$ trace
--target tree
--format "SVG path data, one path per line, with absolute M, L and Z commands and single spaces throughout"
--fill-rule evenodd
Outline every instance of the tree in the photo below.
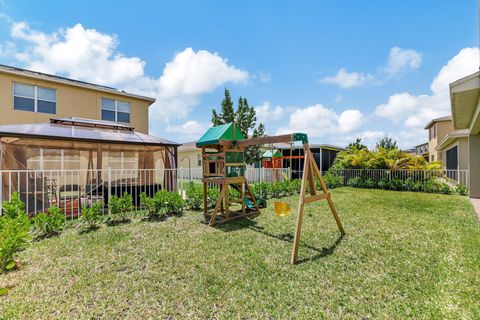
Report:
M 224 97 L 221 103 L 219 114 L 215 109 L 212 109 L 212 124 L 216 126 L 230 123 L 234 123 L 246 138 L 249 132 L 253 132 L 252 137 L 261 137 L 265 135 L 265 127 L 261 122 L 256 128 L 256 113 L 254 107 L 250 107 L 246 98 L 239 97 L 238 102 L 237 110 L 235 111 L 232 99 L 229 90 L 225 88 L 224 93 Z M 261 155 L 260 146 L 252 146 L 247 148 L 246 149 L 246 163 L 251 164 L 260 160 Z
M 225 88 L 224 91 L 224 97 L 221 103 L 221 113 L 219 114 L 218 115 L 215 109 L 212 110 L 212 122 L 214 126 L 222 125 L 223 124 L 230 123 L 234 122 L 235 118 L 235 115 L 233 103 L 229 90 Z
M 367 149 L 367 146 L 361 143 L 361 138 L 355 138 L 357 139 L 353 142 L 350 142 L 346 148 L 349 149 L 353 150 L 354 149 L 358 150 Z
M 398 148 L 397 143 L 395 140 L 393 140 L 387 136 L 385 136 L 377 142 L 376 147 L 377 149 L 382 148 L 388 150 L 396 149 Z

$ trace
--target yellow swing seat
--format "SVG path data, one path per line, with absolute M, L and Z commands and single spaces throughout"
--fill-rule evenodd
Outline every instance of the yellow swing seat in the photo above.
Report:
M 290 204 L 286 202 L 276 201 L 274 203 L 274 207 L 275 215 L 281 217 L 286 217 L 290 214 L 291 208 L 290 209 Z

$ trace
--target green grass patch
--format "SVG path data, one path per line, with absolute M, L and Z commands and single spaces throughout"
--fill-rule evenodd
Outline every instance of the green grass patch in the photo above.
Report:
M 67 230 L 60 236 L 33 243 L 19 255 L 20 269 L 1 276 L 0 288 L 9 287 L 8 293 L 0 297 L 0 317 L 24 319 L 75 318 L 113 318 L 234 319 L 319 319 L 323 318 L 346 319 L 372 318 L 393 319 L 413 318 L 418 319 L 471 319 L 480 318 L 480 225 L 467 198 L 458 196 L 345 188 L 332 190 L 332 196 L 347 233 L 342 239 L 325 201 L 307 205 L 298 266 L 289 265 L 293 236 L 295 213 L 284 219 L 274 216 L 272 203 L 253 221 L 245 220 L 214 228 L 205 226 L 201 212 L 186 212 L 183 216 L 155 222 L 141 221 L 101 228 L 93 232 L 81 234 L 74 230 Z M 299 197 L 292 197 L 293 209 Z

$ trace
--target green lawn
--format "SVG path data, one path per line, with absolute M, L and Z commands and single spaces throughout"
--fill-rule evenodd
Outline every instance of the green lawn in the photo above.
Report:
M 295 317 L 302 319 L 336 318 L 429 319 L 480 319 L 480 226 L 467 197 L 429 194 L 341 188 L 331 192 L 347 233 L 342 240 L 325 201 L 307 206 L 299 258 L 302 262 L 295 266 L 289 265 L 294 225 L 294 214 L 285 219 L 275 217 L 271 205 L 255 220 L 232 223 L 222 228 L 211 228 L 202 223 L 202 213 L 188 212 L 183 216 L 160 222 L 135 221 L 129 224 L 107 227 L 85 234 L 69 229 L 59 237 L 36 242 L 20 254 L 21 269 L 1 276 L 0 286 L 13 286 L 7 296 L 0 297 L 0 317 L 26 319 L 61 318 L 113 318 L 234 319 L 289 319 Z

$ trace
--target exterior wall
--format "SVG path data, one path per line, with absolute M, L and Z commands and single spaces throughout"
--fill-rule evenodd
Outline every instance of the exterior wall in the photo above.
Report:
M 458 147 L 458 170 L 468 170 L 469 168 L 469 163 L 468 165 L 469 157 L 469 152 L 468 139 L 469 138 L 465 137 L 463 138 L 459 138 L 453 143 L 449 145 L 445 148 L 440 151 L 442 152 L 438 152 L 439 157 L 439 161 L 443 162 L 443 167 L 445 170 L 447 165 L 446 162 L 446 152 L 450 149 L 456 146 Z
M 451 120 L 446 121 L 440 121 L 436 122 L 431 126 L 429 130 L 429 135 L 428 152 L 430 156 L 430 161 L 440 161 L 441 156 L 439 152 L 435 149 L 440 142 L 444 139 L 446 135 L 454 130 L 453 125 Z M 435 136 L 432 136 L 430 133 L 433 128 L 436 132 Z
M 480 198 L 480 165 L 478 161 L 480 158 L 480 135 L 470 135 L 468 139 L 469 153 L 469 189 L 470 197 L 475 198 Z
M 201 149 L 198 149 L 194 150 L 178 150 L 178 163 L 179 163 L 178 167 L 181 168 L 189 168 L 189 160 L 187 159 L 190 159 L 190 168 L 200 168 L 203 166 L 202 165 L 198 163 L 198 158 L 201 157 Z
M 101 98 L 107 98 L 130 102 L 131 109 L 130 120 L 130 124 L 139 132 L 148 134 L 148 112 L 149 102 L 144 100 L 112 93 L 103 92 L 92 89 L 79 87 L 55 82 L 36 79 L 26 76 L 19 76 L 0 72 L 0 111 L 2 115 L 0 118 L 0 125 L 9 124 L 44 123 L 49 122 L 50 118 L 55 117 L 77 117 L 101 120 Z M 14 110 L 13 105 L 13 83 L 15 82 L 40 86 L 57 90 L 56 114 L 49 114 L 32 112 L 28 111 Z

